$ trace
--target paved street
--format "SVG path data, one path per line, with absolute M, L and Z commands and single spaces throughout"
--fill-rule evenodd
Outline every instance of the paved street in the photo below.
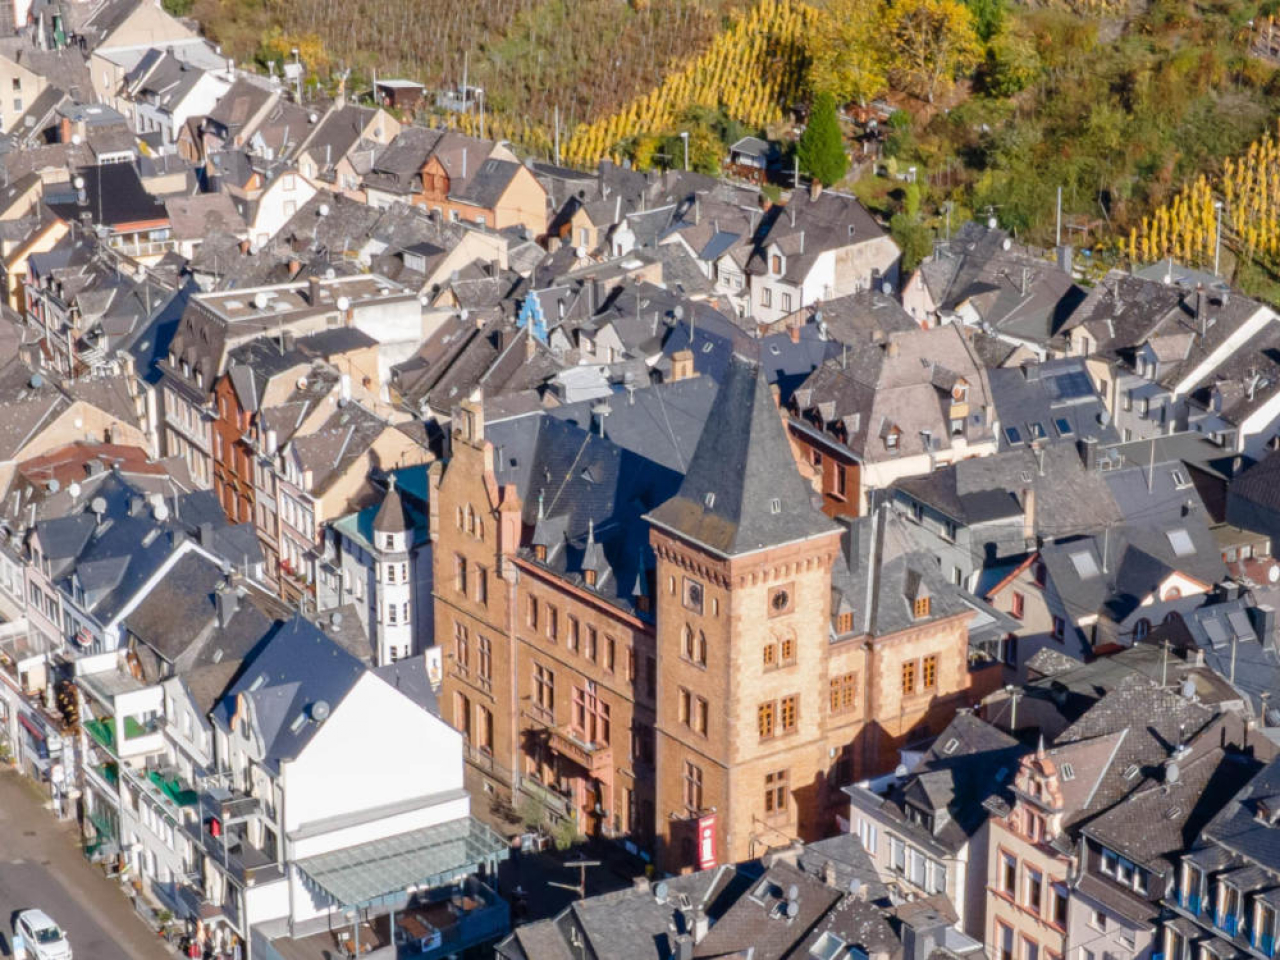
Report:
M 137 918 L 123 892 L 84 859 L 77 844 L 77 831 L 72 823 L 59 823 L 41 805 L 32 785 L 10 769 L 0 770 L 0 956 L 11 957 L 12 919 L 19 910 L 38 906 L 50 914 L 68 932 L 76 957 L 91 960 L 170 960 L 175 955 Z

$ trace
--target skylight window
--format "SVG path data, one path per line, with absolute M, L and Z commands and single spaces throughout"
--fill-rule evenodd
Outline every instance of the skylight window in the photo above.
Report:
M 1023 441 L 1021 431 L 1015 426 L 1005 427 L 1005 433 L 1006 441 L 1011 445 L 1021 444 Z
M 1189 482 L 1185 473 L 1180 469 L 1172 469 L 1170 475 L 1176 487 L 1181 488 L 1189 486 Z
M 248 689 L 252 692 L 261 688 L 266 683 L 266 673 L 263 674 L 259 674 L 252 682 Z
M 1098 575 L 1099 571 L 1095 557 L 1091 551 L 1077 551 L 1069 555 L 1074 568 L 1081 579 L 1090 579 Z
M 1042 423 L 1038 422 L 1030 422 L 1028 426 L 1029 435 L 1032 440 L 1038 440 L 1045 439 L 1047 435 L 1046 431 Z
M 1167 532 L 1166 536 L 1176 556 L 1181 557 L 1189 556 L 1195 553 L 1195 548 L 1188 531 L 1184 528 L 1178 528 Z
M 947 741 L 943 749 L 944 755 L 949 755 L 953 754 L 959 745 L 958 739 L 953 737 Z
M 1071 763 L 1063 763 L 1060 768 L 1061 779 L 1064 783 L 1073 780 L 1075 776 L 1075 772 Z
M 1054 424 L 1058 434 L 1061 437 L 1066 437 L 1072 435 L 1074 431 L 1068 419 L 1060 417 L 1054 420 Z

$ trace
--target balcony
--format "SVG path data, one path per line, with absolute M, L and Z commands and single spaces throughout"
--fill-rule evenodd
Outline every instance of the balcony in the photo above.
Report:
M 611 749 L 607 746 L 588 743 L 578 738 L 574 732 L 567 728 L 552 728 L 550 732 L 549 746 L 555 752 L 581 766 L 594 776 L 611 767 Z
M 521 779 L 520 786 L 521 791 L 539 802 L 551 813 L 562 818 L 570 818 L 572 808 L 570 799 L 557 791 L 527 776 Z
M 180 779 L 175 776 L 165 776 L 158 770 L 151 770 L 148 774 L 148 780 L 177 807 L 187 807 L 197 805 L 199 796 L 195 790 L 183 787 Z
M 115 739 L 115 733 L 114 722 L 109 719 L 103 720 L 99 719 L 86 722 L 82 725 L 92 739 L 114 756 L 118 756 L 118 751 Z

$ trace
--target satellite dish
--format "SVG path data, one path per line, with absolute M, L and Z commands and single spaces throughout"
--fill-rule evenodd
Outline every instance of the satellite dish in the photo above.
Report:
M 321 217 L 326 217 L 331 213 L 329 204 L 325 203 L 320 203 L 318 210 L 318 215 Z
M 73 421 L 75 429 L 83 429 L 83 419 L 78 417 Z
M 668 884 L 664 881 L 663 881 L 656 884 L 653 889 L 655 897 L 659 903 L 665 902 L 668 895 Z
M 312 704 L 310 711 L 311 719 L 318 723 L 324 721 L 330 715 L 330 706 L 326 700 L 319 700 Z
M 1177 783 L 1180 778 L 1180 770 L 1179 765 L 1175 762 L 1170 762 L 1166 765 L 1164 778 L 1166 783 Z
M 1097 419 L 1100 425 L 1104 426 L 1104 427 L 1109 425 L 1111 421 L 1111 417 L 1110 412 L 1104 409 L 1098 414 Z
M 297 379 L 296 383 L 298 390 L 305 390 L 308 385 L 308 379 L 304 376 L 302 376 Z
M 73 181 L 73 185 L 76 190 L 81 190 L 85 188 L 85 179 L 81 176 L 76 176 Z M 78 137 L 77 134 L 77 138 L 72 138 L 74 143 Z
M 83 142 L 80 134 L 73 134 L 71 140 L 72 146 L 79 146 Z
M 308 114 L 308 122 L 311 124 L 315 124 L 318 120 L 318 114 L 313 111 Z
M 1011 249 L 1012 243 L 1010 238 L 1007 237 L 1002 241 L 1001 246 L 1003 250 L 1007 251 Z
M 1274 564 L 1268 568 L 1267 575 L 1268 582 L 1274 584 L 1280 581 L 1280 565 Z
M 587 253 L 585 246 L 581 246 L 575 247 L 575 256 L 579 259 L 583 259 L 586 257 Z
M 344 296 L 337 297 L 336 306 L 339 311 L 347 311 L 350 307 L 350 301 L 348 297 Z
M 55 478 L 49 480 L 47 486 L 48 492 L 56 494 L 61 490 L 61 483 Z
M 684 315 L 684 310 L 683 306 L 676 306 L 673 311 L 674 318 L 678 321 L 683 319 Z
M 270 298 L 265 291 L 260 291 L 255 294 L 253 302 L 255 307 L 259 310 L 263 310 L 266 309 L 270 302 Z
M 107 504 L 105 498 L 98 496 L 91 501 L 90 508 L 96 514 L 100 515 L 106 512 Z
M 38 389 L 43 386 L 44 381 L 42 375 L 38 373 L 34 373 L 30 379 L 29 384 L 31 388 Z
M 887 296 L 892 295 L 893 291 L 893 285 L 887 280 L 882 283 L 881 290 L 882 293 Z
M 900 779 L 908 776 L 909 770 L 905 764 L 899 764 L 894 772 L 894 776 Z
M 330 624 L 334 627 L 340 627 L 343 621 L 343 617 L 340 611 L 334 611 L 330 617 Z
M 996 218 L 992 215 L 987 222 L 988 228 L 993 230 L 998 227 L 998 222 Z
M 1189 700 L 1195 696 L 1195 681 L 1190 677 L 1186 677 L 1182 683 L 1180 689 L 1180 693 L 1183 698 Z
M 169 511 L 167 505 L 162 501 L 154 505 L 153 510 L 153 516 L 156 521 L 163 523 L 169 518 Z
M 787 894 L 787 899 L 790 901 L 798 901 L 799 891 L 798 885 L 795 884 L 791 884 L 788 889 Z
M 336 270 L 332 267 L 328 267 L 325 272 L 324 277 L 327 280 L 334 280 L 336 277 Z
M 799 910 L 799 904 L 794 900 L 792 900 L 787 903 L 785 911 L 787 919 L 792 920 L 798 916 Z
M 78 497 L 81 492 L 81 486 L 77 483 L 73 482 L 67 488 L 68 492 L 73 499 Z

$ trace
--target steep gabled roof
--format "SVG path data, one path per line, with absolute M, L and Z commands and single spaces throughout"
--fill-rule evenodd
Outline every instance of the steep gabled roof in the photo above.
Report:
M 759 364 L 734 356 L 713 408 L 711 429 L 704 430 L 677 495 L 650 513 L 651 522 L 722 555 L 732 556 L 835 532 L 838 528 L 812 505 L 811 491 L 800 476 L 780 414 Z

